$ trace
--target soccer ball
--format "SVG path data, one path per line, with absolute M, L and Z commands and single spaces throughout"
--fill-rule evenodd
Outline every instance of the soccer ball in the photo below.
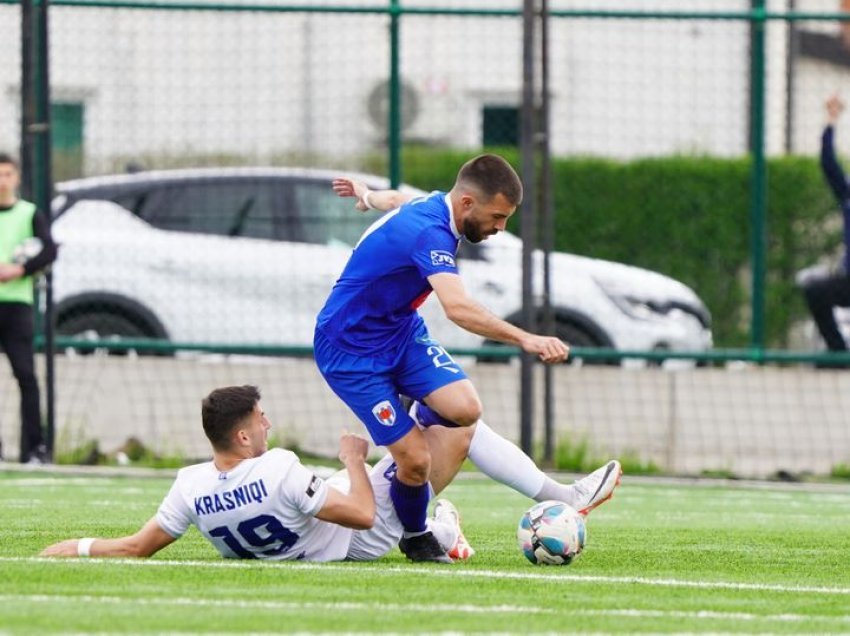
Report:
M 31 258 L 37 255 L 42 249 L 42 241 L 37 237 L 33 237 L 26 239 L 15 247 L 11 256 L 11 262 L 14 264 L 23 265 Z
M 568 565 L 582 552 L 586 539 L 586 530 L 584 518 L 574 509 L 565 503 L 552 500 L 538 503 L 524 513 L 520 520 L 517 532 L 518 544 L 525 557 L 533 564 Z

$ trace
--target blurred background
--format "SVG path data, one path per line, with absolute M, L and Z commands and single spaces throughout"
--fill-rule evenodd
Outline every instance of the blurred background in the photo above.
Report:
M 850 378 L 842 354 L 828 354 L 810 315 L 799 283 L 837 270 L 843 257 L 842 216 L 817 162 L 829 95 L 850 96 L 850 6 L 847 0 L 694 0 L 687 4 L 662 0 L 536 3 L 533 44 L 519 1 L 344 0 L 296 5 L 274 3 L 71 0 L 23 4 L 1 0 L 0 148 L 22 155 L 31 197 L 51 216 L 60 256 L 39 286 L 38 360 L 57 461 L 112 461 L 131 439 L 136 455 L 181 461 L 208 455 L 198 420 L 200 399 L 216 385 L 259 384 L 277 442 L 317 455 L 333 455 L 339 428 L 358 423 L 325 385 L 310 356 L 314 320 L 358 236 L 377 216 L 357 212 L 328 187 L 334 175 L 354 175 L 374 188 L 449 189 L 462 162 L 484 151 L 501 153 L 538 186 L 503 236 L 461 250 L 461 272 L 472 296 L 509 321 L 523 323 L 523 249 L 551 248 L 547 289 L 540 251 L 528 258 L 526 314 L 573 345 L 573 363 L 551 371 L 521 366 L 517 351 L 486 342 L 447 322 L 433 299 L 422 309 L 433 335 L 458 357 L 483 395 L 485 420 L 552 467 L 580 471 L 613 454 L 627 471 L 785 478 L 850 474 Z M 19 429 L 17 386 L 5 364 L 0 367 L 0 431 L 7 460 L 13 458 Z M 850 313 L 835 309 L 840 330 L 850 337 Z M 839 154 L 850 145 L 840 120 L 835 131 Z

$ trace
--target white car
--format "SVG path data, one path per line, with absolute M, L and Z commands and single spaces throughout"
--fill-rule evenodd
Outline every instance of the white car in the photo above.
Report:
M 315 319 L 362 231 L 377 218 L 374 212 L 362 214 L 354 210 L 351 199 L 339 199 L 329 186 L 337 172 L 315 170 L 220 168 L 150 172 L 77 180 L 59 184 L 53 206 L 55 239 L 62 247 L 54 269 L 57 329 L 60 334 L 103 338 L 111 336 L 161 338 L 176 343 L 256 345 L 311 345 Z M 559 335 L 574 346 L 640 350 L 704 351 L 712 345 L 709 311 L 690 288 L 666 276 L 636 267 L 558 252 L 552 256 L 553 301 Z M 508 321 L 518 322 L 521 314 L 521 240 L 507 232 L 479 244 L 462 244 L 459 268 L 471 296 Z M 433 297 L 421 308 L 433 336 L 450 349 L 480 347 L 482 339 L 450 323 Z M 375 189 L 388 187 L 385 178 L 355 174 Z

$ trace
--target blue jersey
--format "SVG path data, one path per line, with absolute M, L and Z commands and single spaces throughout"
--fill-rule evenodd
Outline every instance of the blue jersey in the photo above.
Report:
M 460 235 L 453 221 L 448 196 L 440 191 L 427 196 L 413 200 L 376 221 L 362 236 L 317 319 L 317 329 L 335 345 L 350 353 L 370 355 L 378 354 L 391 355 L 396 354 L 423 321 L 416 310 L 433 290 L 427 276 L 439 273 L 457 273 L 456 257 Z

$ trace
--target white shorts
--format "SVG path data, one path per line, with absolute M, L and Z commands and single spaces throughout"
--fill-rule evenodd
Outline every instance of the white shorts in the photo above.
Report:
M 354 531 L 346 560 L 362 561 L 379 559 L 396 547 L 402 536 L 403 528 L 401 523 L 396 514 L 390 495 L 390 483 L 395 470 L 392 455 L 388 454 L 370 469 L 369 475 L 376 502 L 376 513 L 375 524 L 371 529 Z M 327 482 L 331 485 L 334 477 Z M 348 475 L 343 471 L 346 481 Z

